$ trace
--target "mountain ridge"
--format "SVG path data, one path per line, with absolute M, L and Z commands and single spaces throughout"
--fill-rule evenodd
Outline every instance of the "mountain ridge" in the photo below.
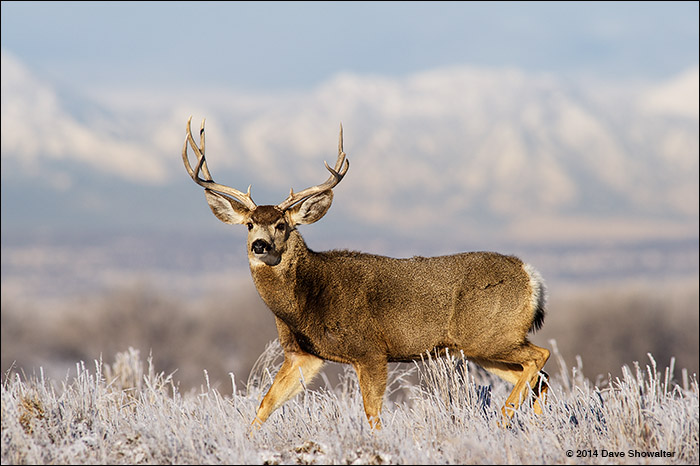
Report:
M 343 73 L 311 90 L 258 95 L 229 91 L 154 96 L 150 99 L 115 102 L 116 96 L 97 99 L 73 89 L 64 92 L 45 78 L 33 75 L 19 60 L 2 51 L 2 164 L 3 220 L 13 221 L 12 212 L 22 208 L 21 193 L 28 179 L 59 198 L 86 185 L 85 177 L 96 179 L 91 186 L 108 185 L 112 192 L 82 194 L 101 198 L 101 207 L 88 212 L 70 199 L 46 213 L 48 221 L 53 216 L 97 215 L 95 222 L 105 221 L 111 202 L 150 209 L 140 216 L 158 222 L 160 216 L 176 224 L 182 197 L 193 195 L 180 161 L 186 119 L 193 113 L 197 126 L 202 114 L 207 116 L 207 158 L 216 181 L 243 189 L 250 183 L 257 203 L 278 203 L 292 186 L 297 190 L 325 179 L 323 160 L 333 162 L 339 123 L 345 127 L 345 150 L 353 168 L 336 192 L 346 198 L 333 207 L 362 230 L 372 227 L 383 234 L 410 229 L 413 235 L 428 237 L 435 225 L 444 224 L 448 237 L 459 238 L 481 228 L 484 234 L 517 234 L 518 229 L 556 239 L 555 230 L 574 224 L 598 225 L 612 234 L 630 234 L 642 227 L 652 236 L 668 230 L 672 236 L 697 234 L 698 202 L 698 129 L 697 100 L 684 102 L 683 96 L 697 94 L 698 73 L 696 67 L 667 82 L 624 88 L 617 83 L 595 86 L 567 81 L 552 75 L 527 73 L 514 69 L 487 69 L 462 66 L 429 70 L 401 78 Z M 129 195 L 131 186 L 140 186 L 139 196 L 163 197 L 148 203 Z

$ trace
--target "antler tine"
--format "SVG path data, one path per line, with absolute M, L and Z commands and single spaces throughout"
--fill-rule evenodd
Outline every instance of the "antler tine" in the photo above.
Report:
M 204 120 L 202 122 L 200 129 L 200 143 L 199 147 L 194 140 L 191 130 L 191 122 L 192 116 L 187 121 L 187 135 L 184 144 L 182 154 L 183 162 L 188 173 L 195 182 L 206 189 L 229 195 L 241 203 L 250 210 L 254 210 L 257 206 L 252 199 L 250 193 L 250 185 L 246 194 L 234 188 L 216 183 L 213 180 L 207 166 L 204 153 L 205 143 Z M 197 164 L 195 169 L 192 168 L 187 151 L 189 143 L 197 158 Z M 204 179 L 199 176 L 200 171 L 204 174 Z
M 200 140 L 199 151 L 203 154 L 205 153 L 205 132 L 204 130 L 205 120 L 203 117 L 200 129 Z M 202 171 L 206 178 L 204 179 L 212 181 L 212 178 L 208 168 L 206 161 L 202 155 L 203 162 L 202 165 Z M 188 123 L 189 126 L 189 120 Z M 191 121 L 191 116 L 190 119 Z
M 284 211 L 296 204 L 313 195 L 333 189 L 343 178 L 349 169 L 349 160 L 347 160 L 343 148 L 343 129 L 341 123 L 340 128 L 338 148 L 338 155 L 334 169 L 332 168 L 324 161 L 325 166 L 330 173 L 329 178 L 323 183 L 319 185 L 313 186 L 296 193 L 291 189 L 288 197 L 281 203 L 277 205 L 277 208 Z

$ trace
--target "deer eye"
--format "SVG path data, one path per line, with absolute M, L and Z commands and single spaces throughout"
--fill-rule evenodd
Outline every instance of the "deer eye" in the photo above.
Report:
M 247 225 L 247 227 L 249 231 L 253 229 L 253 224 L 250 222 L 248 222 Z
M 277 230 L 281 232 L 285 230 L 285 224 L 281 222 L 282 223 L 278 223 L 275 227 Z

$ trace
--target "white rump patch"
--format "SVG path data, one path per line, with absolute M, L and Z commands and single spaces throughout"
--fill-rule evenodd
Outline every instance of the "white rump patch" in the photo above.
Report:
M 529 264 L 524 264 L 523 268 L 529 277 L 530 287 L 532 291 L 531 302 L 531 308 L 535 313 L 538 309 L 544 311 L 547 298 L 547 291 L 545 281 L 537 270 Z

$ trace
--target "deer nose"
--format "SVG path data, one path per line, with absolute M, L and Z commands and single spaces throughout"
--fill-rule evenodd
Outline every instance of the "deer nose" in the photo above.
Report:
M 271 245 L 267 242 L 261 239 L 256 239 L 252 244 L 252 248 L 251 246 L 252 251 L 256 254 L 263 254 L 269 252 L 271 248 Z

